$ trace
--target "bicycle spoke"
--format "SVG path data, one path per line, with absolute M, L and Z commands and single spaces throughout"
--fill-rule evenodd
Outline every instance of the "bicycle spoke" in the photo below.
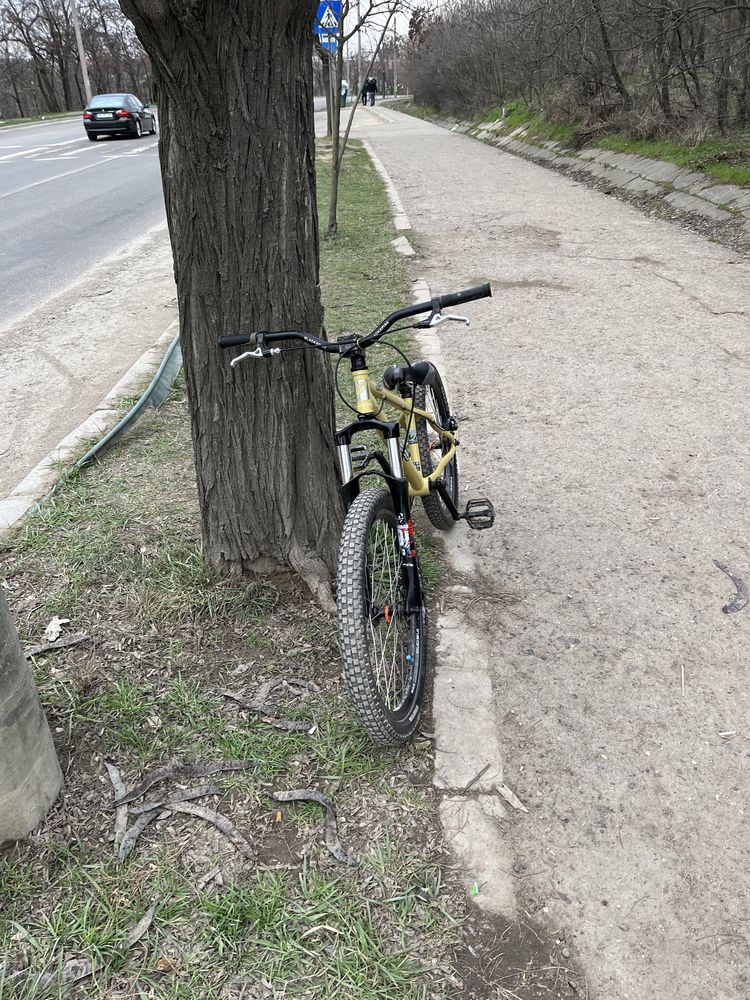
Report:
M 406 688 L 405 675 L 408 669 L 405 653 L 404 628 L 409 626 L 403 615 L 403 601 L 400 558 L 395 531 L 384 521 L 380 520 L 373 525 L 368 550 L 369 623 L 368 627 L 373 673 L 379 690 L 386 704 L 393 709 L 398 708 L 402 702 Z

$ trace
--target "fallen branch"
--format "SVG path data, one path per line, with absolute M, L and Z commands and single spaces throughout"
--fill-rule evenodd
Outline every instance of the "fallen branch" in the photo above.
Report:
M 47 652 L 74 646 L 86 641 L 91 640 L 91 635 L 84 633 L 76 633 L 69 636 L 47 643 L 30 647 L 25 650 L 25 658 L 29 659 Z
M 359 864 L 346 850 L 341 843 L 338 834 L 335 809 L 331 801 L 316 789 L 307 788 L 294 790 L 286 792 L 268 792 L 269 797 L 275 801 L 283 803 L 296 802 L 314 802 L 322 806 L 326 813 L 325 831 L 326 845 L 330 853 L 340 862 L 353 867 Z

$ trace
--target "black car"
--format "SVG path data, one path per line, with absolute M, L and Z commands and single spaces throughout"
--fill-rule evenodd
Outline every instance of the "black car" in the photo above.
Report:
M 93 97 L 83 112 L 83 122 L 89 141 L 96 141 L 99 135 L 114 135 L 123 134 L 135 138 L 139 137 L 145 133 L 154 134 L 156 130 L 156 118 L 153 112 L 136 97 L 131 94 L 116 93 L 97 95 Z

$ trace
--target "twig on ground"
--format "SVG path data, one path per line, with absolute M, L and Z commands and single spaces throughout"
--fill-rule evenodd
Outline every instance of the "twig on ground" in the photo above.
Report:
M 248 701 L 241 696 L 228 690 L 222 691 L 223 696 L 238 703 L 241 707 L 262 717 L 263 721 L 276 728 L 288 731 L 300 731 L 312 734 L 316 728 L 316 724 L 308 721 L 293 720 L 282 717 L 276 709 L 266 704 L 271 692 L 277 687 L 283 684 L 292 687 L 302 688 L 316 693 L 320 690 L 318 686 L 312 682 L 297 678 L 274 678 L 261 685 L 253 701 Z
M 463 789 L 463 793 L 467 793 L 481 778 L 489 769 L 491 765 L 490 763 L 487 763 L 467 784 Z
M 313 801 L 322 806 L 326 813 L 325 831 L 326 845 L 330 853 L 340 862 L 353 867 L 359 864 L 346 850 L 341 843 L 338 834 L 335 808 L 328 798 L 315 789 L 306 788 L 283 792 L 269 792 L 269 797 L 275 801 L 284 803 Z
M 25 650 L 25 658 L 30 659 L 41 654 L 52 651 L 74 646 L 86 641 L 91 640 L 91 636 L 86 633 L 76 633 L 69 636 L 47 643 L 30 647 Z

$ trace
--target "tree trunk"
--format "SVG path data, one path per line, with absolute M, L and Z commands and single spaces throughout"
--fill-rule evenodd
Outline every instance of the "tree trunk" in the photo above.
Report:
M 614 83 L 623 100 L 624 110 L 633 110 L 633 100 L 622 79 L 618 69 L 607 27 L 602 13 L 600 0 L 589 0 L 596 15 L 601 39 L 604 50 Z
M 183 352 L 206 560 L 223 570 L 265 572 L 289 568 L 299 573 L 321 600 L 328 604 L 342 512 L 334 464 L 332 369 L 325 354 L 312 350 L 229 366 L 230 355 L 218 348 L 217 337 L 242 330 L 295 329 L 321 333 L 322 311 L 319 290 L 312 88 L 313 0 L 257 0 L 253 3 L 212 3 L 194 0 L 120 0 L 152 61 L 160 118 L 160 154 L 168 222 L 174 255 Z
M 41 821 L 59 793 L 62 777 L 48 725 L 41 707 L 33 677 L 25 658 L 3 593 L 0 588 L 0 846 L 26 837 Z
M 344 151 L 341 147 L 340 140 L 341 110 L 340 96 L 343 73 L 343 56 L 342 23 L 339 27 L 337 52 L 330 62 L 330 70 L 334 75 L 331 91 L 333 105 L 332 114 L 332 153 L 331 186 L 327 234 L 333 237 L 337 232 L 337 215 L 340 169 Z

